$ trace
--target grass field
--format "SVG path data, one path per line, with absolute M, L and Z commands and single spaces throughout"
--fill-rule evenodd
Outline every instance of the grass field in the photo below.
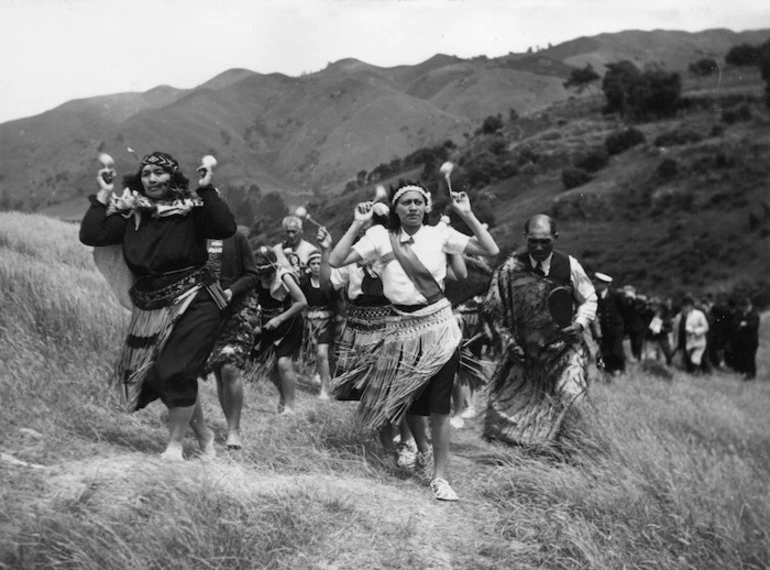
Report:
M 84 247 L 77 242 L 77 227 L 38 216 L 0 213 L 0 503 L 0 568 L 159 568 L 358 568 L 755 569 L 770 568 L 770 426 L 766 420 L 770 403 L 770 316 L 763 315 L 758 382 L 744 383 L 725 371 L 694 379 L 676 371 L 669 381 L 633 368 L 628 376 L 610 383 L 595 382 L 582 420 L 562 455 L 548 458 L 486 443 L 480 438 L 480 417 L 453 432 L 450 478 L 463 501 L 453 505 L 434 502 L 424 481 L 401 474 L 389 465 L 374 437 L 357 424 L 353 407 L 343 403 L 321 403 L 308 388 L 299 394 L 297 418 L 279 418 L 275 413 L 276 392 L 267 381 L 247 384 L 243 424 L 246 449 L 229 455 L 223 444 L 224 423 L 212 381 L 201 381 L 203 407 L 218 436 L 216 461 L 195 460 L 192 437 L 185 448 L 190 460 L 174 466 L 158 460 L 165 441 L 164 409 L 158 403 L 130 416 L 120 410 L 104 382 L 121 342 L 128 315 L 113 300 Z

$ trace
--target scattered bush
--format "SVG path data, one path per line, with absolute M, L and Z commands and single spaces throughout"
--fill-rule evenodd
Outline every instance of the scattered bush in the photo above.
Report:
M 496 132 L 502 129 L 503 125 L 502 117 L 498 114 L 497 116 L 489 116 L 485 118 L 482 124 L 482 129 L 481 129 L 484 134 L 491 134 Z
M 751 109 L 748 103 L 744 102 L 730 109 L 724 110 L 721 117 L 724 122 L 728 124 L 733 124 L 740 121 L 749 121 L 752 117 Z
M 587 170 L 577 167 L 567 167 L 562 170 L 561 178 L 565 189 L 571 189 L 582 185 L 590 181 L 592 178 Z
M 594 173 L 606 167 L 609 161 L 609 154 L 605 151 L 603 147 L 598 147 L 587 152 L 578 157 L 574 162 L 574 166 L 590 173 Z
M 678 164 L 676 160 L 672 158 L 666 158 L 657 166 L 656 173 L 658 177 L 665 179 L 671 178 L 677 175 L 678 171 Z
M 639 130 L 632 127 L 624 130 L 614 132 L 607 136 L 605 140 L 605 146 L 606 150 L 609 155 L 617 155 L 633 147 L 646 141 L 644 134 Z
M 759 61 L 759 47 L 748 44 L 741 44 L 733 47 L 727 52 L 725 59 L 726 63 L 740 67 L 757 65 Z
M 678 129 L 659 135 L 654 142 L 655 146 L 662 147 L 678 146 L 679 145 L 696 143 L 703 140 L 703 136 L 694 131 L 686 129 Z

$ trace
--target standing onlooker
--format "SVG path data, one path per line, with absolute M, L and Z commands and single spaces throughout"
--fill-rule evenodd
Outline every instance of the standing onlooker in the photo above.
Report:
M 617 376 L 625 372 L 625 354 L 623 344 L 623 340 L 625 332 L 625 324 L 623 316 L 623 302 L 621 296 L 610 287 L 613 281 L 612 277 L 607 274 L 596 272 L 594 283 L 597 295 L 597 318 L 594 322 L 593 329 L 593 334 L 600 347 L 600 352 L 604 365 L 604 369 L 609 375 Z
M 760 318 L 758 313 L 754 308 L 749 298 L 745 298 L 740 303 L 733 322 L 732 333 L 733 352 L 735 371 L 744 374 L 744 380 L 752 380 L 756 378 L 756 355 L 758 348 L 758 341 Z
M 674 346 L 682 350 L 684 364 L 687 372 L 709 372 L 707 361 L 703 357 L 707 344 L 706 337 L 709 327 L 706 317 L 701 310 L 695 308 L 695 299 L 689 294 L 683 297 L 681 312 L 673 319 L 672 328 L 676 340 Z
M 649 320 L 647 313 L 646 298 L 637 294 L 636 289 L 632 286 L 625 286 L 623 291 L 625 331 L 628 336 L 631 350 L 632 359 L 637 362 L 641 361 L 643 346 Z
M 653 315 L 648 326 L 647 336 L 649 341 L 653 344 L 653 348 L 656 360 L 658 359 L 661 352 L 664 357 L 667 365 L 672 365 L 673 353 L 669 338 L 672 328 L 672 320 L 670 312 L 666 304 L 656 297 L 650 300 Z

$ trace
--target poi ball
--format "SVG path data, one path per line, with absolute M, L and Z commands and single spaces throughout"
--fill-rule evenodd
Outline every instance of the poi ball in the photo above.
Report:
M 387 202 L 388 198 L 388 193 L 383 185 L 377 185 L 375 189 L 375 197 L 374 202 Z
M 440 168 L 439 171 L 446 176 L 447 175 L 449 175 L 452 171 L 454 167 L 453 163 L 449 161 L 443 163 Z
M 306 208 L 302 207 L 298 207 L 295 211 L 295 215 L 298 217 L 303 219 L 307 217 L 307 212 Z
M 389 214 L 389 209 L 388 205 L 382 202 L 376 202 L 373 206 L 373 211 L 375 215 L 380 216 L 385 216 Z
M 444 215 L 440 217 L 440 222 L 448 226 L 449 226 L 451 221 L 449 217 L 449 216 Z
M 218 165 L 217 161 L 214 156 L 210 155 L 205 155 L 201 160 L 201 164 L 206 167 L 210 169 L 212 169 Z
M 106 168 L 110 168 L 114 166 L 114 161 L 112 157 L 108 154 L 104 153 L 101 153 L 98 158 L 99 162 Z

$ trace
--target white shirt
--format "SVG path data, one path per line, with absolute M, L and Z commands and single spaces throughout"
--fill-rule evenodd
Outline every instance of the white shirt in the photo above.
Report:
M 443 290 L 446 276 L 446 255 L 463 253 L 471 237 L 443 224 L 435 226 L 424 226 L 411 236 L 401 229 L 397 239 L 402 242 L 413 239 L 412 250 Z M 383 266 L 380 272 L 385 296 L 395 305 L 427 305 L 427 299 L 419 292 L 398 261 L 394 259 Z M 353 247 L 365 263 L 381 259 L 392 252 L 388 229 L 378 225 L 371 227 Z
M 573 296 L 578 305 L 574 321 L 580 323 L 585 331 L 588 327 L 588 324 L 595 319 L 597 310 L 597 295 L 593 284 L 582 267 L 576 259 L 568 255 L 570 264 L 571 279 L 574 289 Z M 553 253 L 551 253 L 548 258 L 541 263 L 541 268 L 546 276 L 549 275 Z M 533 269 L 536 267 L 537 263 L 530 255 L 529 260 Z
M 346 287 L 347 296 L 350 300 L 354 300 L 363 294 L 362 284 L 366 269 L 355 263 L 338 268 L 332 268 L 330 279 L 332 285 L 335 290 L 341 290 Z M 371 272 L 378 276 L 378 271 L 372 267 Z

